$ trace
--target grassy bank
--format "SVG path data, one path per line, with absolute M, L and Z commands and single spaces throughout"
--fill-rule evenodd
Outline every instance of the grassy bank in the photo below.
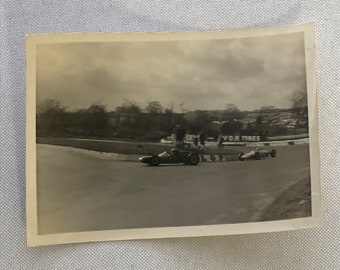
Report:
M 292 186 L 285 191 L 266 209 L 264 213 L 260 219 L 262 221 L 266 221 L 288 219 L 306 217 L 311 216 L 311 191 L 310 178 L 308 177 L 300 181 L 296 184 Z
M 57 138 L 39 137 L 37 139 L 37 143 L 55 145 L 72 147 L 90 150 L 109 153 L 129 154 L 146 155 L 150 155 L 160 153 L 164 151 L 169 151 L 175 146 L 157 143 L 138 142 L 124 141 L 118 141 L 98 140 L 66 138 Z M 229 149 L 224 149 L 223 152 L 224 155 L 234 155 L 240 152 L 235 150 Z M 217 147 L 211 147 L 207 153 L 209 154 L 217 151 Z

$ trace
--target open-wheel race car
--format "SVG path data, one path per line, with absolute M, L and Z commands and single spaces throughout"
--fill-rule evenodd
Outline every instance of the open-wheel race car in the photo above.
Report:
M 270 157 L 275 158 L 277 154 L 276 150 L 274 149 L 270 150 L 272 151 L 257 148 L 256 150 L 251 151 L 247 153 L 240 153 L 239 156 L 239 160 L 243 161 L 252 159 L 259 160 L 263 158 Z
M 198 154 L 194 152 L 176 149 L 172 149 L 170 153 L 166 151 L 163 152 L 157 155 L 144 156 L 139 158 L 140 162 L 148 164 L 152 166 L 157 166 L 161 164 L 182 163 L 186 165 L 196 165 L 200 162 L 200 158 Z

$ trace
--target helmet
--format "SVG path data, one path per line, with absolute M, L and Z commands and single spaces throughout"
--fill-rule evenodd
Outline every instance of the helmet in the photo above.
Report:
M 171 154 L 176 154 L 177 153 L 177 149 L 173 148 L 172 150 L 171 148 Z

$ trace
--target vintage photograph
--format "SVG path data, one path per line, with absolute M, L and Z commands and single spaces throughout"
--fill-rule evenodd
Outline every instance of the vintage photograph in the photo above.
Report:
M 258 30 L 174 33 L 94 34 L 64 34 L 28 35 L 27 40 L 27 167 L 27 195 L 28 241 L 32 245 L 92 241 L 241 233 L 290 229 L 305 227 L 313 226 L 319 222 L 319 165 L 316 108 L 313 25 L 296 26 Z

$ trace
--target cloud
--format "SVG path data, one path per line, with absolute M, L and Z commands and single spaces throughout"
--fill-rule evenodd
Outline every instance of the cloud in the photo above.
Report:
M 158 100 L 164 105 L 173 102 L 177 104 L 184 102 L 187 109 L 223 109 L 227 103 L 233 103 L 242 109 L 254 109 L 267 105 L 272 105 L 278 107 L 290 107 L 290 102 L 289 98 L 293 92 L 306 87 L 303 33 L 295 33 L 282 35 L 236 39 L 193 41 L 126 42 L 78 43 L 66 43 L 39 45 L 37 51 L 37 95 L 38 101 L 48 98 L 59 100 L 71 109 L 88 107 L 95 102 L 102 101 L 110 110 L 121 104 L 124 99 L 133 100 L 142 105 L 149 101 Z

